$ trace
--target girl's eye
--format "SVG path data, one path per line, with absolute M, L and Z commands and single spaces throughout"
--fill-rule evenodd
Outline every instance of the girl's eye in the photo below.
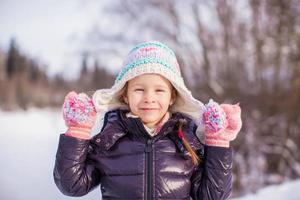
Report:
M 160 92 L 164 92 L 164 90 L 162 89 L 158 89 L 155 91 Z
M 138 88 L 133 91 L 144 91 L 144 89 L 140 88 Z

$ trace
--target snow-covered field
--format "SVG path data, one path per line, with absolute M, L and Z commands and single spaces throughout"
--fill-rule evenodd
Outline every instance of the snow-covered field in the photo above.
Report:
M 74 198 L 65 196 L 59 192 L 54 183 L 52 174 L 59 135 L 66 129 L 59 110 L 43 109 L 45 110 L 32 109 L 27 112 L 4 112 L 0 111 L 0 157 L 1 161 L 0 176 L 0 200 L 31 200 L 35 199 L 52 200 L 65 200 L 69 199 L 84 200 L 101 200 L 101 194 L 99 187 L 86 196 Z M 279 186 L 272 186 L 263 189 L 254 194 L 239 198 L 234 200 L 264 200 L 268 199 L 277 200 L 300 200 L 300 179 L 299 181 L 289 182 Z
M 87 200 L 100 200 L 101 193 L 99 188 L 84 197 L 77 198 L 64 196 L 56 187 L 53 180 L 52 172 L 55 160 L 56 150 L 60 133 L 66 129 L 59 112 L 47 109 L 45 110 L 37 110 L 33 109 L 28 112 L 16 112 L 12 113 L 6 112 L 0 112 L 0 156 L 1 160 L 0 177 L 0 199 L 3 200 L 64 200 L 70 199 Z
M 254 194 L 249 194 L 245 196 L 240 198 L 232 199 L 233 200 L 300 200 L 300 179 L 296 181 L 286 182 L 286 183 L 279 185 L 268 186 L 268 187 L 261 189 Z

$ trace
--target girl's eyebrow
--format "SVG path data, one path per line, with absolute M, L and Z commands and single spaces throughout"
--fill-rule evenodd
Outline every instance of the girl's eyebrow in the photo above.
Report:
M 157 84 L 153 86 L 156 87 L 160 87 L 165 88 L 169 88 L 169 85 L 167 85 L 163 84 L 165 85 Z

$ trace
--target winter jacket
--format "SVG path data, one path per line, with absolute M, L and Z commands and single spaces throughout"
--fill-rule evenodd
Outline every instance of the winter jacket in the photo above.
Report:
M 127 199 L 134 200 L 167 199 L 171 200 L 180 199 L 219 200 L 228 198 L 231 192 L 232 180 L 232 149 L 220 147 L 203 146 L 195 135 L 196 126 L 191 119 L 180 113 L 174 113 L 170 119 L 165 123 L 158 134 L 154 137 L 150 137 L 139 118 L 127 118 L 125 111 L 119 110 L 114 110 L 105 114 L 104 125 L 100 133 L 95 136 L 90 140 L 78 139 L 61 134 L 57 152 L 54 170 L 54 180 L 57 186 L 63 194 L 70 196 L 83 196 L 100 184 L 101 184 L 102 199 Z M 183 129 L 186 138 L 190 144 L 196 151 L 202 161 L 198 166 L 194 165 L 188 153 L 177 134 L 179 119 L 185 119 L 187 122 Z

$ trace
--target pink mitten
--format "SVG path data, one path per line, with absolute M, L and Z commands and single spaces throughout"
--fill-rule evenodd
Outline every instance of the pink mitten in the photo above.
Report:
M 234 105 L 226 104 L 222 104 L 220 105 L 215 102 L 211 100 L 206 106 L 206 110 L 203 115 L 203 119 L 205 126 L 205 143 L 210 146 L 214 146 L 229 147 L 229 142 L 235 139 L 242 126 L 241 115 L 241 110 L 238 104 Z
M 75 137 L 83 139 L 89 139 L 91 130 L 94 125 L 96 118 L 96 111 L 93 104 L 92 100 L 84 93 L 77 94 L 77 93 L 73 91 L 68 93 L 66 97 L 62 108 L 63 116 L 66 126 L 68 126 L 68 131 L 67 129 L 66 135 Z

